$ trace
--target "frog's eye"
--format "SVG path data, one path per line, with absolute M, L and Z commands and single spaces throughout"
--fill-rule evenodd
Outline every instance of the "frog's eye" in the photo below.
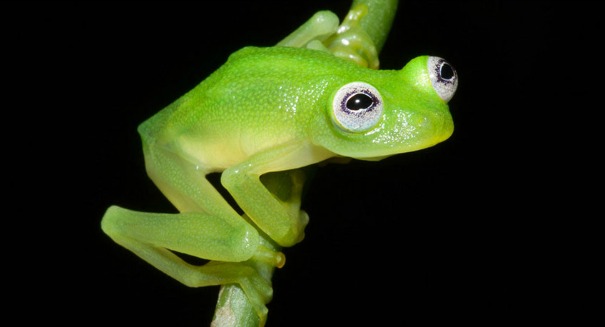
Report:
M 443 99 L 446 103 L 452 98 L 456 90 L 458 83 L 458 77 L 456 71 L 452 65 L 440 57 L 430 56 L 428 59 L 428 68 L 431 84 L 442 100 Z
M 376 125 L 382 116 L 383 108 L 383 103 L 381 95 L 376 88 L 369 84 L 361 82 L 352 82 L 341 87 L 335 94 L 332 105 L 333 114 L 333 118 L 336 124 L 347 131 L 354 132 L 362 132 L 370 129 Z

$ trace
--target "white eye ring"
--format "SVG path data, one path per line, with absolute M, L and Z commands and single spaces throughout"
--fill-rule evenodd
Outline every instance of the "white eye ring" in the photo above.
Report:
M 447 102 L 452 98 L 457 88 L 458 80 L 457 72 L 452 65 L 442 58 L 433 56 L 428 57 L 428 70 L 431 83 L 434 89 L 440 97 L 442 99 Z
M 333 99 L 332 108 L 334 121 L 338 126 L 347 131 L 354 132 L 361 132 L 369 130 L 377 124 L 382 116 L 383 108 L 383 103 L 381 95 L 376 88 L 369 84 L 362 82 L 352 82 L 341 87 L 336 93 Z

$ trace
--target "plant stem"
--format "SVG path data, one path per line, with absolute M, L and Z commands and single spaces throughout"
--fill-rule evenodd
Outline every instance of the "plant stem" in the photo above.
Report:
M 211 324 L 212 327 L 254 327 L 258 326 L 261 327 L 265 324 L 267 317 L 266 313 L 260 314 L 257 312 L 249 301 L 247 296 L 238 284 L 228 284 L 221 286 L 213 320 Z M 265 262 L 251 259 L 250 262 L 257 270 L 262 277 L 271 282 L 274 266 Z M 274 251 L 279 251 L 280 248 L 268 240 L 264 234 L 261 234 L 262 244 Z
M 398 6 L 398 0 L 354 0 L 352 6 L 359 4 L 365 4 L 368 8 L 368 14 L 362 18 L 360 23 L 363 30 L 365 30 L 373 41 L 379 54 L 389 34 Z
M 243 327 L 264 326 L 267 318 L 266 312 L 258 314 L 239 285 L 235 284 L 230 284 L 221 286 L 216 308 L 211 327 Z M 389 33 L 398 5 L 398 0 L 353 0 L 352 8 L 359 4 L 367 5 L 368 13 L 360 22 L 362 29 L 366 31 L 373 42 L 379 54 Z M 294 186 L 290 172 L 276 172 L 271 174 L 264 175 L 265 179 L 263 182 L 269 191 L 283 200 L 290 198 L 290 192 Z M 268 263 L 252 259 L 248 262 L 256 268 L 262 277 L 270 283 L 275 267 Z M 274 251 L 280 251 L 281 247 L 272 242 L 265 234 L 259 231 L 263 245 Z M 300 206 L 300 193 L 295 200 Z

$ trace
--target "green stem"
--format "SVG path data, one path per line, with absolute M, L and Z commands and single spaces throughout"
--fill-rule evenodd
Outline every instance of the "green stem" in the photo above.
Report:
M 359 4 L 363 4 L 368 7 L 368 11 L 367 15 L 363 17 L 360 23 L 361 26 L 370 37 L 374 44 L 379 54 L 389 34 L 396 12 L 398 4 L 398 0 L 354 0 L 352 6 Z
M 221 286 L 215 314 L 211 325 L 212 327 L 235 326 L 260 326 L 260 318 L 254 311 L 242 289 L 237 284 L 230 284 Z
M 235 284 L 221 286 L 213 321 L 211 327 L 243 327 L 264 326 L 267 318 L 266 313 L 258 313 L 254 308 L 239 285 Z M 367 14 L 361 19 L 360 24 L 372 41 L 379 54 L 388 36 L 397 8 L 398 0 L 354 0 L 351 7 L 352 8 L 359 4 L 367 6 L 368 10 Z M 292 188 L 292 183 L 288 173 L 274 173 L 264 183 L 272 193 L 281 198 L 288 198 L 288 196 L 279 194 L 288 193 Z M 252 259 L 248 262 L 256 268 L 263 278 L 270 282 L 274 271 L 275 267 L 268 263 Z M 263 233 L 259 231 L 263 245 L 275 251 L 281 251 L 280 247 L 275 244 Z
M 244 292 L 238 284 L 230 284 L 221 286 L 213 320 L 211 324 L 212 327 L 234 327 L 232 326 L 243 327 L 264 326 L 266 319 L 266 314 L 259 314 L 251 304 Z M 270 282 L 272 278 L 274 267 L 268 263 L 255 260 L 251 262 L 257 269 L 261 276 Z M 274 245 L 262 234 L 264 245 L 275 251 L 279 251 L 279 247 Z

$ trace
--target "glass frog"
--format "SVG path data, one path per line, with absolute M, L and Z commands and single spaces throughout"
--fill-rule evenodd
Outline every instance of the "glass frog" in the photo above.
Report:
M 304 168 L 315 164 L 349 158 L 375 161 L 394 155 L 426 148 L 448 139 L 454 127 L 448 104 L 458 85 L 457 73 L 449 63 L 440 57 L 423 55 L 412 59 L 399 70 L 379 70 L 378 55 L 390 28 L 398 1 L 390 0 L 355 0 L 343 22 L 331 11 L 320 11 L 276 46 L 268 47 L 247 46 L 233 53 L 222 66 L 191 90 L 139 126 L 147 173 L 179 213 L 147 213 L 111 206 L 102 219 L 102 230 L 115 241 L 168 275 L 190 287 L 222 285 L 213 323 L 217 326 L 233 320 L 238 325 L 265 325 L 268 311 L 266 307 L 272 296 L 271 278 L 274 268 L 285 265 L 285 256 L 280 249 L 302 242 L 309 217 L 301 208 L 301 194 L 306 177 Z M 220 174 L 220 182 L 238 205 L 232 206 L 206 177 L 214 173 Z M 209 260 L 203 265 L 190 264 L 175 253 L 181 253 Z

